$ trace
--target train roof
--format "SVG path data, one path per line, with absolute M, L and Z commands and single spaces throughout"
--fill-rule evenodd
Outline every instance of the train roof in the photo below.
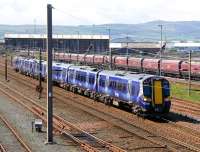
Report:
M 98 74 L 102 75 L 106 75 L 113 76 L 120 78 L 123 78 L 129 80 L 143 81 L 149 78 L 153 77 L 158 78 L 162 78 L 159 76 L 155 76 L 153 75 L 140 73 L 128 71 L 116 71 L 118 70 L 114 71 L 113 71 L 106 70 L 102 71 Z
M 52 65 L 52 69 L 55 70 L 62 70 L 63 68 L 67 68 L 73 65 L 74 64 L 69 64 L 56 62 L 53 62 Z M 46 63 L 47 65 L 47 62 Z
M 69 69 L 73 69 L 83 71 L 89 71 L 95 73 L 99 71 L 101 70 L 99 70 L 96 68 L 95 68 L 88 66 L 72 66 L 70 67 L 69 68 Z

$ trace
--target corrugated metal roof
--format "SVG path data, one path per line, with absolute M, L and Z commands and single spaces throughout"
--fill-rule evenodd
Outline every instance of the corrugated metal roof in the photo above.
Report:
M 126 48 L 128 45 L 128 48 L 133 48 L 137 49 L 146 48 L 152 49 L 156 48 L 160 48 L 160 44 L 158 43 L 143 42 L 134 42 L 130 43 L 126 44 L 128 43 L 111 43 L 110 46 L 112 48 Z
M 200 47 L 200 43 L 174 43 L 174 47 Z
M 57 35 L 53 34 L 53 39 L 109 39 L 109 36 L 107 35 Z M 42 38 L 47 38 L 47 35 L 45 34 L 6 34 L 5 33 L 4 38 L 33 38 L 37 39 Z
M 110 47 L 113 48 L 122 48 L 122 43 L 110 43 Z
M 153 48 L 151 49 L 156 48 L 160 48 L 160 44 L 158 43 L 144 43 L 140 42 L 142 43 L 128 43 L 128 48 L 137 48 L 135 49 L 139 48 L 137 49 L 142 48 Z M 122 46 L 123 47 L 127 47 L 127 43 L 123 43 Z

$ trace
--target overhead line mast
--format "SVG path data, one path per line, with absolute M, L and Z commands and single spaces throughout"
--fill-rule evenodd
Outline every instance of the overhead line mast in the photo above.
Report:
M 51 4 L 47 4 L 47 144 L 52 144 L 53 142 L 53 103 L 52 99 L 53 95 L 52 82 L 52 8 L 53 8 Z

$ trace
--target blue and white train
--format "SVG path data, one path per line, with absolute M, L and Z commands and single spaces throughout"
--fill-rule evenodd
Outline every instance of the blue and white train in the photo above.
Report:
M 163 77 L 146 74 L 139 74 L 131 72 L 123 71 L 118 71 L 100 70 L 87 66 L 76 66 L 72 64 L 59 63 L 53 62 L 52 69 L 53 70 L 52 75 L 53 81 L 58 84 L 62 87 L 75 93 L 78 93 L 89 97 L 99 101 L 102 101 L 106 104 L 112 105 L 124 106 L 128 107 L 132 109 L 134 113 L 141 114 L 147 114 L 160 115 L 165 114 L 169 112 L 171 106 L 170 95 L 170 85 L 168 81 Z M 34 77 L 38 77 L 39 73 L 39 60 L 33 59 L 28 59 L 21 57 L 16 56 L 13 61 L 14 69 L 26 75 Z M 42 78 L 45 79 L 46 77 L 46 61 L 42 61 L 42 66 L 41 70 Z

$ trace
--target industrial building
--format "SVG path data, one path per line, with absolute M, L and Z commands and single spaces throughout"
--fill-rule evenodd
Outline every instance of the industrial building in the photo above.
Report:
M 160 47 L 161 47 L 159 42 L 126 42 L 128 43 L 122 42 L 124 43 L 111 43 L 110 46 L 114 53 L 115 52 L 117 54 L 126 54 L 127 52 L 127 51 L 132 54 L 133 53 L 150 53 L 154 54 L 159 52 L 160 51 Z M 164 47 L 165 43 L 164 42 L 162 47 Z
M 104 52 L 109 50 L 109 36 L 107 35 L 53 35 L 53 49 L 57 51 L 75 53 L 83 53 L 87 52 L 98 53 Z M 48 37 L 44 34 L 5 34 L 4 38 L 5 40 L 5 46 L 6 48 L 19 49 L 36 49 L 40 48 L 44 50 L 46 49 L 46 37 Z
M 171 46 L 171 48 L 173 48 L 180 52 L 184 52 L 195 51 L 200 51 L 200 43 L 199 42 L 195 42 L 190 41 L 186 42 L 174 42 Z

